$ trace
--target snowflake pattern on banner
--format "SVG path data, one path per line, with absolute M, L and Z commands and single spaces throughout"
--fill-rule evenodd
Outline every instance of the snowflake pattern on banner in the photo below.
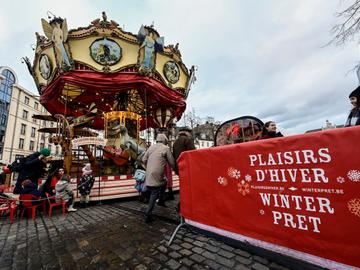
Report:
M 265 213 L 265 212 L 262 208 L 260 211 L 261 216 L 262 215 L 266 214 Z
M 251 175 L 247 174 L 246 176 L 245 174 L 245 181 L 250 182 L 252 181 L 252 179 Z
M 341 184 L 345 182 L 345 181 L 344 177 L 339 176 L 339 177 L 336 178 L 338 183 L 342 183 Z
M 242 194 L 244 196 L 250 193 L 250 186 L 245 180 L 241 180 L 241 182 L 237 184 L 238 188 L 238 192 Z
M 228 183 L 226 178 L 221 176 L 220 175 L 217 179 L 218 183 L 223 186 L 226 186 L 227 184 Z
M 358 170 L 350 170 L 347 174 L 347 176 L 351 181 L 356 182 L 360 182 L 360 171 Z
M 355 216 L 360 217 L 360 199 L 358 198 L 354 198 L 356 199 L 349 200 L 347 205 L 350 212 L 355 215 Z
M 227 172 L 228 172 L 228 176 L 233 177 L 231 178 L 239 179 L 241 175 L 240 171 L 232 167 L 230 167 Z

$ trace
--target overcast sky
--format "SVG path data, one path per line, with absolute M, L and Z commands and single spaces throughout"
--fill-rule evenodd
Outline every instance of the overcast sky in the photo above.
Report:
M 0 66 L 9 66 L 17 73 L 20 85 L 37 94 L 35 85 L 24 64 L 20 62 L 20 56 L 29 56 L 32 62 L 34 55 L 30 45 L 36 43 L 35 32 L 43 33 L 40 19 L 45 17 L 48 11 L 67 19 L 69 29 L 86 26 L 93 20 L 100 17 L 103 10 L 107 13 L 108 18 L 116 21 L 128 31 L 136 34 L 142 24 L 150 25 L 154 21 L 155 27 L 161 35 L 165 37 L 165 45 L 179 43 L 184 62 L 189 68 L 192 64 L 198 66 L 197 80 L 188 98 L 188 109 L 194 108 L 197 115 L 202 117 L 213 116 L 216 120 L 223 121 L 243 115 L 253 115 L 264 121 L 275 120 L 279 126 L 296 133 L 324 126 L 326 118 L 336 124 L 343 124 L 350 109 L 348 94 L 359 84 L 354 72 L 349 72 L 359 61 L 358 43 L 348 43 L 345 47 L 325 46 L 331 38 L 330 30 L 339 20 L 333 15 L 353 1 L 327 0 L 204 0 L 198 1 L 194 0 L 94 1 L 79 0 L 41 1 L 0 0 Z

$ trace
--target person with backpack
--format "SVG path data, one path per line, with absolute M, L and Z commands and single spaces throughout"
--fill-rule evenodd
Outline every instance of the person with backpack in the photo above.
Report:
M 50 150 L 47 148 L 43 148 L 40 152 L 36 152 L 24 158 L 19 159 L 14 162 L 11 166 L 13 172 L 19 172 L 18 176 L 13 193 L 19 195 L 22 189 L 21 184 L 24 180 L 30 180 L 34 184 L 37 189 L 38 185 L 38 181 L 44 174 L 46 170 L 47 162 L 51 161 Z

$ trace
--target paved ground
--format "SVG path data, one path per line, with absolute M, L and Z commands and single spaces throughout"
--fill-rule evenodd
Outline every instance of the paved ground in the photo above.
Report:
M 245 250 L 232 247 L 216 240 L 186 229 L 181 230 L 169 248 L 166 244 L 176 226 L 177 216 L 173 207 L 163 208 L 158 206 L 155 212 L 157 220 L 149 225 L 144 223 L 141 210 L 146 206 L 136 201 L 116 202 L 100 205 L 96 205 L 62 216 L 58 210 L 52 218 L 44 217 L 39 213 L 35 221 L 25 219 L 16 221 L 12 225 L 6 218 L 0 218 L 0 269 L 124 269 L 251 269 L 260 270 L 273 269 L 280 270 L 291 269 Z

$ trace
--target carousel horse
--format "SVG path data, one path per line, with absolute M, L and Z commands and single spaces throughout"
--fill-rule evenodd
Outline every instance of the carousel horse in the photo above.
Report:
M 136 139 L 131 137 L 128 133 L 128 129 L 124 126 L 120 126 L 119 130 L 121 142 L 120 140 L 120 147 L 125 150 L 129 152 L 130 156 L 135 160 L 135 165 L 141 166 L 143 165 L 142 161 L 142 157 L 143 157 L 146 151 L 146 149 L 140 145 Z
M 118 126 L 113 127 L 111 131 L 112 136 L 113 135 L 117 134 L 119 138 L 116 138 L 114 142 L 114 146 L 123 150 L 134 160 L 135 160 L 135 165 L 138 166 L 143 166 L 142 159 L 146 151 L 145 147 L 141 146 L 136 139 L 132 138 L 128 133 L 128 131 L 126 127 L 121 125 L 116 125 Z

